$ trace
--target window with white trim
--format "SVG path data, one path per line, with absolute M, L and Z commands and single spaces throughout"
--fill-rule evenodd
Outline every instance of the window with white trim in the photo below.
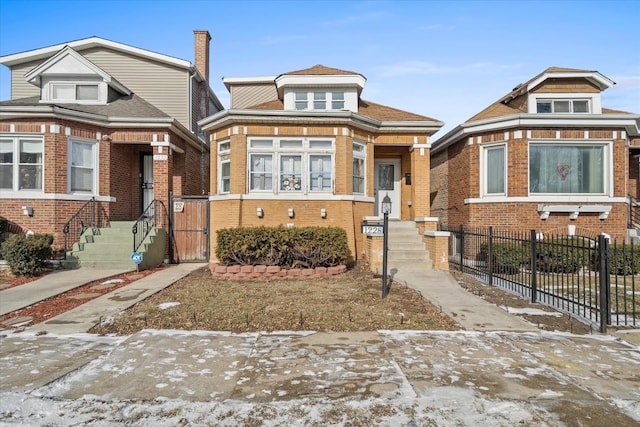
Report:
M 366 159 L 366 145 L 358 142 L 353 142 L 352 147 L 353 158 L 352 163 L 352 190 L 354 194 L 364 194 L 365 192 Z
M 51 101 L 61 101 L 65 102 L 74 101 L 99 101 L 99 84 L 67 83 L 51 83 L 50 86 L 51 93 L 50 98 Z
M 294 91 L 294 106 L 296 110 L 341 110 L 345 108 L 345 92 L 341 91 Z
M 573 113 L 579 114 L 582 113 L 590 113 L 590 102 L 586 99 L 537 99 L 536 104 L 536 109 L 537 113 Z
M 82 193 L 97 194 L 97 151 L 98 143 L 94 140 L 86 140 L 73 138 L 69 138 L 68 143 L 68 193 Z
M 577 143 L 573 144 L 529 143 L 529 194 L 606 194 L 609 186 L 608 174 L 610 153 L 611 148 L 610 144 L 595 144 Z
M 484 170 L 483 175 L 483 195 L 506 195 L 506 144 L 501 144 L 482 147 L 482 166 Z
M 333 192 L 333 157 L 334 153 L 333 140 L 329 139 L 301 138 L 277 138 L 271 139 L 255 138 L 248 141 L 249 181 L 249 192 L 295 193 L 320 192 Z M 275 175 L 277 183 L 272 179 Z
M 8 136 L 2 135 L 0 138 L 0 190 L 9 190 L 13 191 L 28 190 L 42 191 L 43 187 L 43 140 L 41 137 L 27 136 Z
M 230 191 L 230 176 L 231 172 L 230 163 L 230 140 L 218 142 L 218 194 L 228 194 Z

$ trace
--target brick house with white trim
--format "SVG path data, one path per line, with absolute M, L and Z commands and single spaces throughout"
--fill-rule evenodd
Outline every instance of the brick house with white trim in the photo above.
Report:
M 640 115 L 608 109 L 601 105 L 601 93 L 615 83 L 596 71 L 552 67 L 515 88 L 505 96 L 434 142 L 431 151 L 431 211 L 449 228 L 493 226 L 499 229 L 527 231 L 533 229 L 543 233 L 578 234 L 592 236 L 604 233 L 616 239 L 626 240 L 630 208 L 628 194 L 638 197 L 638 159 L 637 144 L 640 133 Z
M 11 100 L 0 102 L 0 214 L 25 231 L 54 234 L 54 246 L 60 247 L 62 239 L 61 230 L 66 221 L 92 197 L 111 221 L 135 221 L 153 199 L 162 200 L 168 208 L 169 195 L 204 195 L 209 189 L 209 149 L 205 134 L 196 122 L 224 108 L 208 85 L 210 34 L 206 31 L 195 31 L 195 63 L 97 37 L 93 37 L 0 57 L 0 62 L 11 70 Z
M 392 201 L 391 219 L 403 220 L 430 217 L 429 185 L 430 137 L 444 124 L 437 120 L 364 100 L 360 97 L 367 79 L 359 73 L 317 65 L 310 68 L 269 77 L 244 77 L 223 79 L 231 95 L 231 108 L 214 114 L 199 123 L 211 136 L 211 235 L 215 236 L 216 229 L 243 226 L 336 226 L 346 229 L 352 259 L 362 259 L 364 252 L 364 238 L 359 228 L 364 217 L 380 216 L 380 200 L 388 194 Z M 215 238 L 211 237 L 211 261 L 215 262 Z

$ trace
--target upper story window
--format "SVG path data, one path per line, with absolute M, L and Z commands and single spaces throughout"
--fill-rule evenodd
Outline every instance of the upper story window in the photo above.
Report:
M 590 105 L 589 100 L 583 99 L 538 99 L 536 103 L 536 113 L 590 113 Z
M 50 101 L 98 101 L 99 97 L 99 89 L 98 84 L 80 84 L 58 83 L 53 83 L 50 85 L 51 93 Z
M 249 164 L 248 183 L 250 192 L 297 193 L 318 192 L 331 192 L 333 188 L 333 157 L 334 153 L 333 140 L 328 139 L 290 138 L 267 139 L 257 138 L 249 140 L 248 147 L 248 160 Z
M 308 91 L 294 91 L 294 106 L 296 110 L 341 110 L 345 108 L 345 92 L 341 91 Z
M 20 191 L 23 190 L 37 190 L 42 191 L 43 187 L 43 139 L 39 137 L 29 136 L 0 136 L 0 190 Z

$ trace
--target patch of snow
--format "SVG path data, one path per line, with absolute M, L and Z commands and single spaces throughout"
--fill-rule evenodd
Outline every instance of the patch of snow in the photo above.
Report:
M 117 284 L 122 283 L 125 281 L 122 279 L 112 279 L 99 283 L 103 285 L 112 284 Z
M 560 392 L 556 392 L 551 390 L 545 390 L 544 392 L 540 393 L 537 397 L 540 399 L 551 399 L 559 397 L 562 397 L 564 394 Z
M 508 313 L 513 314 L 520 314 L 535 315 L 546 316 L 561 317 L 562 313 L 554 311 L 553 312 L 547 311 L 542 310 L 534 308 L 521 308 L 506 306 L 501 306 L 499 307 L 505 309 Z
M 158 308 L 161 310 L 165 310 L 180 305 L 180 303 L 178 302 L 165 302 L 167 303 L 162 303 L 158 305 Z

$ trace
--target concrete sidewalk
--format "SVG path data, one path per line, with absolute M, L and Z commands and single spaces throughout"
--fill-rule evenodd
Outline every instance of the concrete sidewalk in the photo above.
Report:
M 129 337 L 85 335 L 62 336 L 21 333 L 0 337 L 0 425 L 5 419 L 9 424 L 32 425 L 34 414 L 42 425 L 153 425 L 157 426 L 194 425 L 258 425 L 252 421 L 263 420 L 269 425 L 379 425 L 500 426 L 529 425 L 632 426 L 640 422 L 640 404 L 638 348 L 609 336 L 581 336 L 552 332 L 382 331 L 346 333 L 287 332 L 238 334 L 202 331 L 144 330 Z

